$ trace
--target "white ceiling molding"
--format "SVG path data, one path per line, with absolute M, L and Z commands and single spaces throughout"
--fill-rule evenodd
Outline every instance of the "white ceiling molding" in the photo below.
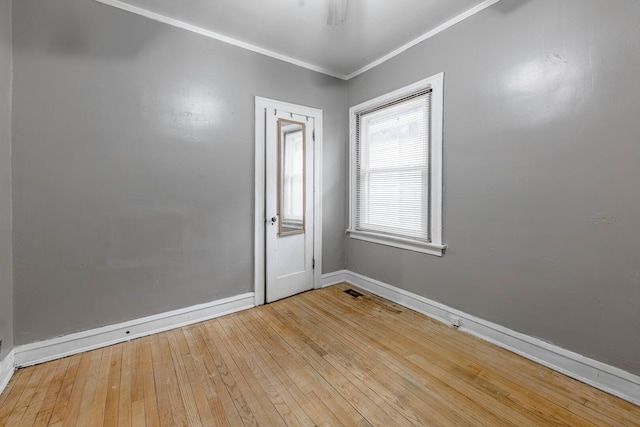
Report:
M 347 75 L 322 67 L 267 49 L 217 33 L 189 23 L 143 8 L 131 5 L 119 0 L 94 0 L 94 1 L 132 13 L 213 39 L 298 66 L 343 80 L 349 80 L 389 60 L 423 41 L 480 12 L 501 0 L 486 0 L 422 35 L 352 73 Z
M 476 14 L 500 1 L 501 0 L 487 0 L 480 4 L 453 18 L 419 37 L 409 42 L 395 50 L 352 73 L 345 77 L 347 81 L 385 62 L 389 60 L 414 46 L 432 37 L 441 32 L 466 19 Z
M 318 66 L 263 48 L 196 26 L 167 16 L 125 3 L 118 0 L 94 0 L 94 1 L 126 11 L 160 22 L 179 28 L 213 39 L 245 49 L 251 51 L 305 68 L 314 71 L 344 80 L 347 80 L 346 76 Z

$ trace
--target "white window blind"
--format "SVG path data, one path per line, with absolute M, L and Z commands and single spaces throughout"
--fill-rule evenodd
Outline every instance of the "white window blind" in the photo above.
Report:
M 376 233 L 423 242 L 430 242 L 430 128 L 432 92 L 431 88 L 426 88 L 412 94 L 355 114 L 356 125 L 355 200 L 355 230 Z

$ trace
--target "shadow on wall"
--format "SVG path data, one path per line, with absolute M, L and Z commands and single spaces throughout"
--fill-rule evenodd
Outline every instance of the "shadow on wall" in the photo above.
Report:
M 112 61 L 125 61 L 129 58 L 135 57 L 151 45 L 168 27 L 151 21 L 143 20 L 133 14 L 94 2 L 84 2 L 74 1 L 74 8 L 65 8 L 73 11 L 61 18 L 59 13 L 54 13 L 61 0 L 50 0 L 28 6 L 46 10 L 39 12 L 54 18 L 43 21 L 28 37 L 13 38 L 14 48 L 18 52 L 35 53 L 44 48 L 47 55 L 98 61 L 105 60 Z M 123 42 L 122 32 L 137 31 L 137 35 Z M 117 19 L 103 19 L 105 14 L 118 14 Z M 19 9 L 14 12 L 14 19 L 23 11 Z

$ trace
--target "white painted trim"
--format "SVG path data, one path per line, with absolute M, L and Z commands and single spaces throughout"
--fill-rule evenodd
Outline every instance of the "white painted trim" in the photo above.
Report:
M 447 245 L 439 245 L 395 237 L 381 234 L 348 229 L 347 232 L 350 237 L 356 239 L 393 247 L 442 257 Z
M 290 57 L 286 55 L 223 35 L 183 21 L 176 19 L 139 7 L 128 4 L 118 0 L 94 0 L 94 1 L 123 10 L 160 22 L 179 28 L 213 39 L 238 47 L 301 67 L 337 78 L 346 80 L 346 76 L 340 73 Z
M 416 45 L 434 36 L 460 22 L 476 14 L 500 1 L 501 0 L 487 0 L 482 3 L 468 10 L 444 23 L 389 53 L 350 74 L 345 77 L 345 80 L 349 80 L 389 60 Z
M 427 79 L 432 88 L 431 119 L 431 141 L 430 148 L 431 152 L 430 157 L 436 161 L 430 161 L 430 180 L 431 202 L 430 206 L 431 212 L 431 225 L 430 230 L 431 242 L 433 245 L 445 247 L 443 236 L 443 216 L 444 184 L 443 175 L 444 153 L 443 143 L 444 133 L 444 73 L 440 73 Z
M 315 262 L 314 271 L 314 289 L 318 289 L 322 287 L 321 279 L 323 262 L 322 251 L 322 205 L 323 193 L 322 178 L 323 158 L 322 154 L 323 142 L 323 114 L 322 110 L 316 110 L 318 115 L 315 118 L 315 141 L 313 142 L 314 148 L 314 258 Z
M 264 143 L 259 143 L 259 141 L 264 141 L 266 134 L 266 110 L 268 106 L 268 101 L 256 96 L 255 101 L 254 126 L 255 124 L 254 141 L 254 160 L 255 164 L 254 169 L 254 291 L 255 299 L 254 304 L 257 306 L 265 304 L 266 298 L 266 229 L 265 225 L 266 217 L 266 148 Z
M 322 157 L 323 135 L 323 110 L 315 108 L 308 107 L 256 96 L 255 101 L 255 112 L 254 116 L 255 124 L 254 145 L 255 165 L 254 188 L 255 193 L 254 198 L 254 290 L 256 306 L 264 304 L 266 300 L 265 289 L 266 278 L 265 273 L 265 245 L 266 241 L 265 214 L 265 195 L 266 175 L 265 160 L 266 156 L 264 144 L 266 128 L 265 109 L 271 109 L 282 110 L 304 116 L 314 117 L 315 134 L 314 151 L 314 246 L 315 268 L 313 274 L 314 290 L 322 287 L 321 275 L 322 267 Z
M 16 367 L 25 367 L 53 360 L 142 337 L 204 321 L 254 307 L 254 293 L 248 293 L 189 307 L 94 329 L 20 346 L 15 348 L 16 356 L 15 363 Z
M 344 80 L 349 80 L 385 62 L 427 39 L 432 37 L 458 23 L 493 5 L 501 0 L 487 0 L 455 17 L 437 27 L 352 73 L 347 75 L 296 59 L 292 57 L 220 34 L 149 10 L 128 4 L 118 0 L 93 0 L 97 2 L 182 29 L 244 49 L 276 59 L 307 69 Z
M 15 349 L 14 347 L 0 363 L 0 395 L 4 391 L 12 377 L 15 371 Z
M 347 276 L 348 270 L 340 270 L 331 273 L 323 274 L 321 278 L 321 287 L 324 288 L 348 281 L 347 280 Z
M 443 222 L 443 115 L 444 89 L 444 73 L 437 74 L 401 88 L 374 98 L 349 108 L 349 142 L 350 148 L 349 171 L 349 227 L 346 231 L 350 237 L 375 243 L 442 257 L 446 246 L 443 242 L 442 226 Z M 356 230 L 357 201 L 355 195 L 355 191 L 357 183 L 356 170 L 357 153 L 356 128 L 357 124 L 356 115 L 361 112 L 370 110 L 405 97 L 428 88 L 432 89 L 431 115 L 430 162 L 430 200 L 429 204 L 430 216 L 430 231 L 431 241 L 427 244 L 416 240 L 387 236 L 383 234 Z
M 514 331 L 502 326 L 474 316 L 421 296 L 348 270 L 342 270 L 335 273 L 335 277 L 344 277 L 346 282 L 447 324 L 451 325 L 453 316 L 460 319 L 460 330 L 492 343 L 566 375 L 635 404 L 640 406 L 640 377 L 623 370 L 586 357 L 533 337 Z

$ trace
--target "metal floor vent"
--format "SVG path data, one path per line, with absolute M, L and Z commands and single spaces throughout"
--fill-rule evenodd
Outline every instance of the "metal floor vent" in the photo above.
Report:
M 364 295 L 352 289 L 348 289 L 343 292 L 346 293 L 355 298 L 363 296 Z

